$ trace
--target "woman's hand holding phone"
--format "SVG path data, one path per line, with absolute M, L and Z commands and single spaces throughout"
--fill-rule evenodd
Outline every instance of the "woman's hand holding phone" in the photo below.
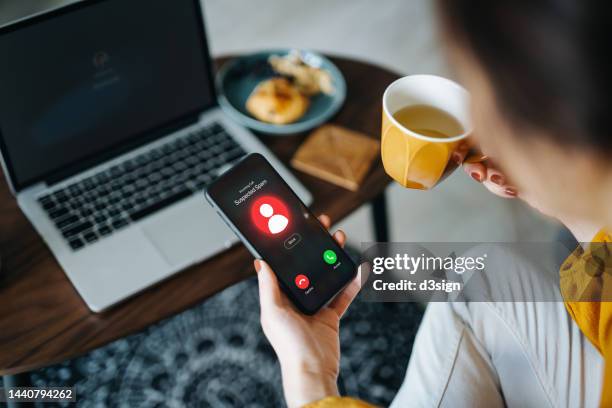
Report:
M 339 327 L 340 319 L 359 292 L 361 282 L 359 273 L 329 304 L 311 316 L 305 315 L 296 309 L 280 288 L 276 277 L 271 268 L 263 261 L 255 259 L 255 267 L 258 275 L 262 329 L 275 351 L 280 362 L 283 380 L 283 387 L 288 407 L 298 407 L 313 401 L 332 395 L 338 395 L 337 382 L 340 360 Z M 337 231 L 333 237 L 343 247 L 346 239 L 343 231 Z M 318 218 L 326 228 L 330 227 L 330 218 L 324 215 Z

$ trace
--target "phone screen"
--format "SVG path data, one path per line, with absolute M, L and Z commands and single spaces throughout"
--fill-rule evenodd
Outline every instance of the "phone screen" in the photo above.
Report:
M 312 314 L 325 304 L 356 275 L 356 265 L 330 235 L 263 156 L 259 154 L 251 154 L 211 184 L 207 191 L 207 197 L 222 214 L 225 220 L 252 252 L 267 262 L 275 272 L 284 290 L 302 312 Z

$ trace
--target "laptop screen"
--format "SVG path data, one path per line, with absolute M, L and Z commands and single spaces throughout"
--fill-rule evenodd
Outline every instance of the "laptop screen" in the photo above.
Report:
M 115 150 L 126 144 L 134 144 L 155 130 L 196 114 L 215 102 L 210 77 L 210 66 L 198 0 L 91 0 L 80 3 L 0 29 L 0 127 L 3 155 L 16 189 L 43 179 L 51 174 Z

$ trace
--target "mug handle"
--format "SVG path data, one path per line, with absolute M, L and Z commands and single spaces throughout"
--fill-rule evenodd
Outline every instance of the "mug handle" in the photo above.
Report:
M 479 163 L 488 160 L 488 156 L 482 153 L 480 149 L 474 142 L 472 137 L 470 137 L 462 143 L 468 144 L 468 151 L 463 162 L 464 163 Z
M 468 151 L 468 153 L 465 159 L 464 158 L 464 163 L 479 163 L 488 160 L 488 156 L 484 154 L 478 149 L 473 148 Z

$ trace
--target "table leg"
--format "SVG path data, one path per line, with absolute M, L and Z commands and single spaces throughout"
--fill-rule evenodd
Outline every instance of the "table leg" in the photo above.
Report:
M 388 242 L 389 238 L 389 224 L 385 191 L 383 191 L 371 201 L 371 206 L 374 234 L 376 242 Z
M 3 385 L 4 389 L 15 387 L 32 387 L 31 378 L 29 373 L 20 373 L 22 374 L 10 375 L 6 375 L 2 377 Z M 7 408 L 18 408 L 32 405 L 24 402 L 9 402 L 6 404 Z

